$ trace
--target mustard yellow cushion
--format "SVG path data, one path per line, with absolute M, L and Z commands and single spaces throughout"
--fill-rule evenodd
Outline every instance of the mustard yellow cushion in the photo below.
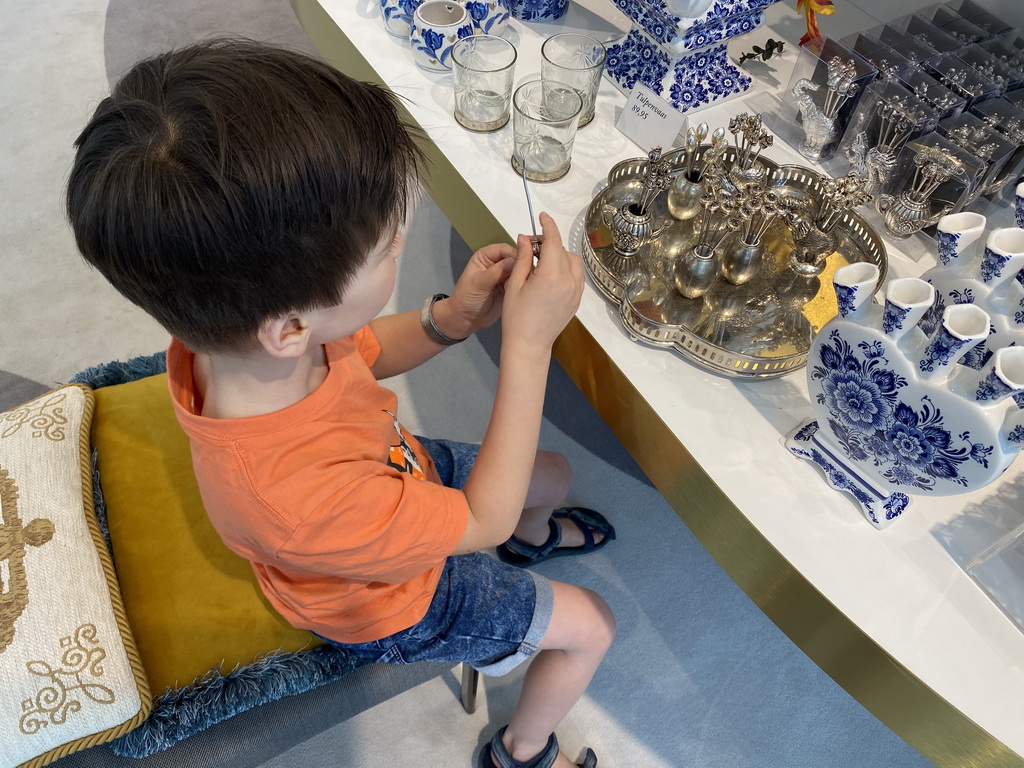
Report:
M 96 408 L 92 429 L 115 564 L 125 607 L 153 695 L 188 686 L 216 667 L 226 672 L 273 651 L 294 652 L 321 644 L 310 632 L 293 628 L 275 612 L 263 596 L 248 562 L 226 548 L 207 518 L 193 474 L 188 439 L 177 422 L 169 396 L 166 373 L 95 390 Z
M 0 766 L 34 768 L 81 749 L 114 739 L 141 724 L 150 711 L 150 693 L 123 609 L 113 568 L 93 508 L 89 434 L 94 402 L 90 389 L 68 384 L 0 415 L 0 687 Z

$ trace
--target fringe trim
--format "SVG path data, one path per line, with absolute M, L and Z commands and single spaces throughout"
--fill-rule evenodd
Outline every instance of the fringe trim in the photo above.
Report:
M 166 352 L 162 351 L 152 355 L 134 357 L 124 362 L 114 361 L 86 369 L 77 373 L 68 382 L 83 384 L 93 389 L 126 383 L 142 378 L 166 372 Z
M 140 726 L 108 744 L 111 750 L 122 757 L 139 758 L 148 756 L 234 715 L 277 699 L 305 692 L 339 679 L 370 662 L 356 657 L 334 646 L 325 644 L 306 651 L 270 654 L 224 675 L 218 667 L 199 677 L 189 686 L 175 690 L 169 689 L 155 701 L 151 714 Z

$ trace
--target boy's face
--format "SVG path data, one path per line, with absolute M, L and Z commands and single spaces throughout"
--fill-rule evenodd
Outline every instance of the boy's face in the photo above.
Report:
M 400 230 L 385 236 L 372 251 L 364 264 L 355 275 L 343 294 L 341 303 L 317 312 L 321 319 L 316 341 L 321 344 L 347 336 L 366 325 L 381 313 L 393 293 L 396 281 L 397 261 L 404 243 L 404 232 Z

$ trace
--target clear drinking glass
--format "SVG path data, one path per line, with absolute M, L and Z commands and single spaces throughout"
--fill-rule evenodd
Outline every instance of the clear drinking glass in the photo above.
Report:
M 567 84 L 579 91 L 584 102 L 579 121 L 579 127 L 583 127 L 593 119 L 595 111 L 595 101 L 607 55 L 604 45 L 599 41 L 589 36 L 576 33 L 562 33 L 549 37 L 543 44 L 541 50 L 541 76 L 543 80 L 553 80 Z
M 572 150 L 583 101 L 579 93 L 567 84 L 550 80 L 532 80 L 524 83 L 517 88 L 513 96 L 513 121 L 514 149 L 511 161 L 516 172 L 522 174 L 525 166 L 525 176 L 529 179 L 542 182 L 553 181 L 565 175 L 569 170 Z
M 459 40 L 452 48 L 453 77 L 455 97 L 454 115 L 457 122 L 470 131 L 487 132 L 498 130 L 509 121 L 511 98 L 517 52 L 512 44 L 500 37 L 488 35 L 476 35 Z

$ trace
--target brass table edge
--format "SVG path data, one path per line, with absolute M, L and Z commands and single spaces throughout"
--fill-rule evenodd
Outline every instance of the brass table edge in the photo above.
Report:
M 694 535 L 735 582 L 780 630 L 829 676 L 896 734 L 940 768 L 1024 768 L 1024 760 L 929 688 L 847 618 L 782 556 L 715 484 L 575 317 L 554 345 L 554 356 Z M 430 191 L 436 204 L 471 248 L 498 241 L 514 242 L 441 151 L 429 139 L 422 145 L 432 164 Z M 353 77 L 386 85 L 317 0 L 290 0 L 294 12 L 309 39 L 324 59 Z

